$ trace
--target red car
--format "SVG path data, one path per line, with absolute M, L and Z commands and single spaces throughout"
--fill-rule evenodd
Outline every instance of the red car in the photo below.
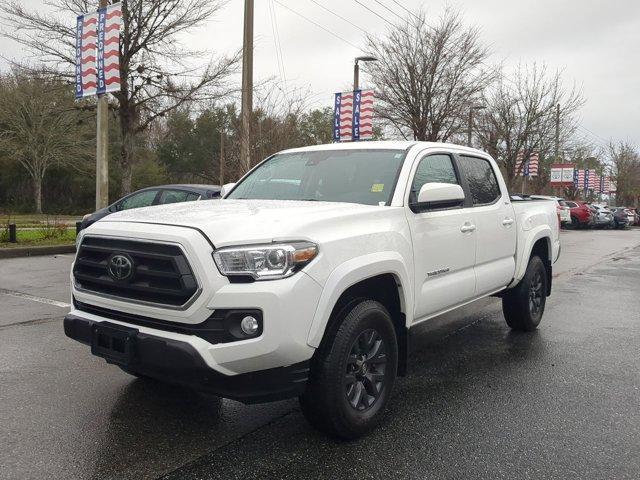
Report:
M 565 204 L 570 208 L 571 221 L 574 228 L 587 227 L 593 223 L 594 219 L 593 213 L 589 207 L 585 202 L 577 201 L 573 201 L 565 200 Z

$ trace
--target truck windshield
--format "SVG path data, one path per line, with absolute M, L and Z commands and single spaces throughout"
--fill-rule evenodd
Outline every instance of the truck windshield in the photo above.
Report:
M 405 150 L 336 150 L 278 154 L 263 163 L 241 182 L 226 198 L 235 199 L 300 200 L 356 203 L 372 205 L 389 204 L 400 169 L 406 154 Z

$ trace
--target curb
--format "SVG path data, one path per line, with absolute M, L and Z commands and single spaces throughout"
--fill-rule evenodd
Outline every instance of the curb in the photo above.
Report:
M 76 249 L 75 245 L 70 245 L 45 246 L 37 247 L 28 247 L 8 248 L 0 249 L 0 259 L 16 258 L 23 257 L 37 256 L 61 254 L 75 253 Z

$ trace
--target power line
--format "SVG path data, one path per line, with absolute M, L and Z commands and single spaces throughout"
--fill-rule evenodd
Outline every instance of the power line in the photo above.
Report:
M 604 138 L 597 134 L 592 131 L 586 127 L 580 125 L 577 127 L 582 129 L 594 137 L 599 139 L 606 143 L 607 145 L 609 142 L 609 140 L 604 139 Z
M 361 6 L 381 19 L 390 25 L 391 27 L 396 28 L 396 25 L 395 25 L 391 22 L 378 13 L 373 10 L 358 0 L 354 0 L 355 2 Z
M 364 33 L 368 35 L 368 33 L 366 30 L 350 21 L 350 20 L 335 12 L 330 9 L 324 5 L 315 0 L 309 0 L 330 13 L 339 18 L 345 22 L 358 29 Z
M 394 3 L 400 7 L 405 11 L 416 19 L 419 20 L 419 17 L 412 12 L 399 2 L 395 0 L 390 0 Z
M 275 43 L 277 61 L 280 72 L 281 78 L 284 85 L 285 91 L 287 88 L 287 84 L 282 50 L 279 33 L 275 8 L 275 5 L 273 4 L 273 0 L 269 0 L 269 9 L 271 18 L 272 28 L 274 39 L 274 45 Z
M 313 24 L 326 32 L 342 41 L 347 44 L 358 50 L 362 49 L 341 36 L 330 30 L 318 23 L 312 20 L 300 13 L 285 5 L 277 0 L 272 0 L 276 3 L 300 17 Z
M 379 0 L 373 0 L 380 5 L 385 9 L 400 19 L 400 21 L 405 22 L 406 19 L 401 16 L 394 11 Z

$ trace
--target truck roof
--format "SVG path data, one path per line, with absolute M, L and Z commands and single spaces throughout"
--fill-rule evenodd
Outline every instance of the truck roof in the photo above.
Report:
M 310 151 L 337 150 L 379 149 L 400 150 L 406 150 L 415 147 L 423 147 L 444 148 L 450 150 L 455 150 L 470 153 L 481 154 L 486 155 L 486 152 L 465 146 L 450 143 L 434 142 L 408 141 L 362 141 L 360 142 L 344 142 L 316 145 L 290 149 L 285 150 L 280 153 L 290 153 Z

